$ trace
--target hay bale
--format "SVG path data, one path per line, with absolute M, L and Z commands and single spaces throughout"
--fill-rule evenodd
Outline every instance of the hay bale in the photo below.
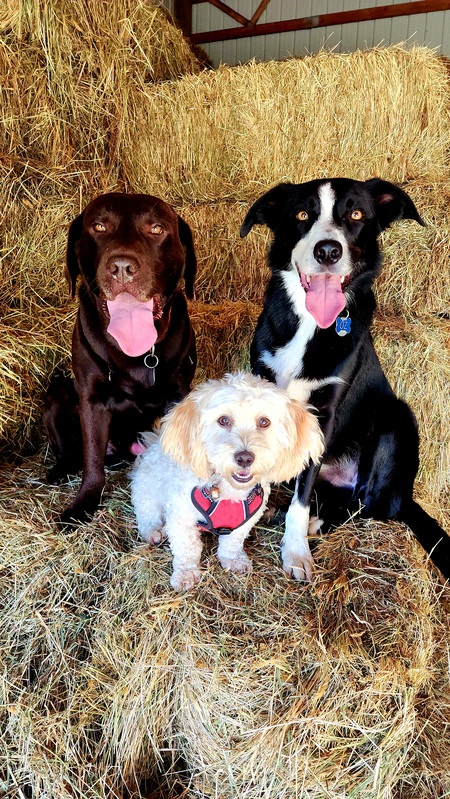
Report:
M 24 159 L 34 159 L 48 165 L 68 166 L 73 159 L 99 164 L 116 175 L 121 164 L 117 162 L 117 147 L 130 146 L 134 136 L 134 122 L 128 102 L 129 95 L 138 87 L 142 93 L 151 82 L 178 78 L 181 74 L 200 70 L 200 64 L 179 29 L 175 27 L 161 7 L 144 0 L 115 0 L 105 3 L 90 3 L 85 0 L 50 0 L 44 4 L 34 0 L 26 4 L 21 3 L 3 15 L 0 43 L 0 74 L 2 78 L 3 122 L 0 135 L 0 145 L 3 152 Z
M 141 550 L 129 551 L 133 544 L 131 519 L 125 524 L 118 508 L 123 502 L 124 490 L 116 485 L 115 502 L 83 535 L 60 536 L 51 523 L 57 492 L 42 485 L 40 472 L 23 467 L 16 475 L 2 475 L 0 526 L 3 538 L 0 583 L 3 600 L 1 633 L 4 670 L 0 679 L 2 686 L 0 766 L 1 784 L 32 788 L 33 795 L 86 798 L 119 796 L 124 785 L 136 790 L 136 782 L 158 772 L 162 763 L 161 749 L 170 714 L 171 683 L 174 678 L 171 618 L 176 618 L 178 600 L 171 595 L 158 602 L 162 575 L 149 568 Z M 13 509 L 7 495 L 18 488 L 20 492 Z
M 203 560 L 204 576 L 197 590 L 176 597 L 168 585 L 172 559 L 167 547 L 138 546 L 126 475 L 109 474 L 104 507 L 93 522 L 66 536 L 53 527 L 53 516 L 76 490 L 74 485 L 48 489 L 38 458 L 1 470 L 0 512 L 2 621 L 0 640 L 3 667 L 0 673 L 0 772 L 8 799 L 21 791 L 73 799 L 107 799 L 135 791 L 149 778 L 172 788 L 177 783 L 189 795 L 275 799 L 303 794 L 338 799 L 349 794 L 366 799 L 406 791 L 415 779 L 422 790 L 419 796 L 436 796 L 449 779 L 446 740 L 450 697 L 444 655 L 448 635 L 450 592 L 438 584 L 425 561 L 425 554 L 403 525 L 353 521 L 317 542 L 315 552 L 318 574 L 312 586 L 301 586 L 287 579 L 282 570 L 279 549 L 281 530 L 260 526 L 248 543 L 254 562 L 254 574 L 244 578 L 222 571 L 215 555 L 217 542 L 207 538 Z
M 403 187 L 411 196 L 426 224 L 425 229 L 407 220 L 396 223 L 382 235 L 382 244 L 384 253 L 383 268 L 375 286 L 375 291 L 379 305 L 386 312 L 399 314 L 407 317 L 412 314 L 418 316 L 427 312 L 450 316 L 450 285 L 448 265 L 450 261 L 450 196 L 447 180 L 443 181 L 438 180 L 432 184 L 420 181 L 409 183 Z
M 212 377 L 221 377 L 224 373 L 244 369 L 250 369 L 249 356 L 249 348 L 260 309 L 252 303 L 243 301 L 233 302 L 227 302 L 210 305 L 198 302 L 191 304 L 190 315 L 196 338 L 198 362 L 195 381 L 199 381 Z
M 183 673 L 176 686 L 177 707 L 174 730 L 193 778 L 197 795 L 257 798 L 304 796 L 339 798 L 343 796 L 377 797 L 394 793 L 399 782 L 420 774 L 411 770 L 410 758 L 425 750 L 425 741 L 417 740 L 416 717 L 422 687 L 431 687 L 436 643 L 432 621 L 437 599 L 426 572 L 419 549 L 402 526 L 365 523 L 340 528 L 320 543 L 315 553 L 319 574 L 312 586 L 303 588 L 288 581 L 281 570 L 275 540 L 260 530 L 253 550 L 255 569 L 251 580 L 235 580 L 211 566 L 192 603 L 182 606 L 186 634 L 180 655 Z
M 423 48 L 406 49 L 397 46 L 343 54 L 324 52 L 305 58 L 220 69 L 149 88 L 134 97 L 135 148 L 119 152 L 130 183 L 140 189 L 157 189 L 173 201 L 229 199 L 253 199 L 276 182 L 287 180 L 297 182 L 319 177 L 344 175 L 362 179 L 378 175 L 396 182 L 418 179 L 438 180 L 448 166 L 449 119 L 448 78 L 445 66 L 430 50 Z
M 401 317 L 378 315 L 374 325 L 374 343 L 382 365 L 396 394 L 409 403 L 417 417 L 420 435 L 420 466 L 415 485 L 418 498 L 428 511 L 439 517 L 446 527 L 450 530 L 450 520 L 448 516 L 448 499 L 450 492 L 450 410 L 448 399 L 448 387 L 450 380 L 450 322 L 443 319 L 437 320 L 430 316 L 408 321 Z
M 33 163 L 25 164 L 17 160 L 0 164 L 0 198 L 3 203 L 2 236 L 2 261 L 0 269 L 0 309 L 20 309 L 31 318 L 41 305 L 42 309 L 58 308 L 66 303 L 69 291 L 64 276 L 65 254 L 69 224 L 81 211 L 92 197 L 103 191 L 114 190 L 107 184 L 103 184 L 104 175 L 99 171 L 95 181 L 88 172 L 57 170 L 47 170 L 41 165 Z
M 42 439 L 42 421 L 43 399 L 51 373 L 56 366 L 70 359 L 71 333 L 75 320 L 76 308 L 73 304 L 59 313 L 53 308 L 44 309 L 36 305 L 32 314 L 10 310 L 0 320 L 0 392 L 2 399 L 0 407 L 0 450 L 3 454 L 7 452 L 17 454 L 24 448 L 35 447 Z

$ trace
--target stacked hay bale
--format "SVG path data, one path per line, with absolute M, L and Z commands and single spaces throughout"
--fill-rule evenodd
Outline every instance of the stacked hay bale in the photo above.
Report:
M 258 799 L 277 797 L 439 797 L 450 790 L 448 719 L 450 715 L 447 651 L 450 597 L 426 563 L 422 552 L 402 525 L 352 521 L 316 545 L 318 575 L 311 587 L 292 584 L 282 573 L 278 550 L 280 530 L 261 526 L 250 544 L 256 571 L 247 579 L 223 573 L 214 558 L 215 542 L 206 541 L 205 578 L 197 590 L 179 598 L 169 590 L 170 552 L 137 546 L 126 476 L 110 478 L 104 509 L 78 533 L 60 536 L 51 520 L 76 487 L 48 488 L 39 457 L 3 471 L 0 504 L 2 627 L 1 631 L 0 786 L 7 799 L 20 795 L 91 798 L 150 794 L 156 780 L 159 794 Z M 268 277 L 264 256 L 270 236 L 261 228 L 241 242 L 238 230 L 249 203 L 276 182 L 334 175 L 368 178 L 374 175 L 403 183 L 429 227 L 403 222 L 384 235 L 386 264 L 377 288 L 380 311 L 374 327 L 379 352 L 395 388 L 412 403 L 422 429 L 422 467 L 417 488 L 422 502 L 448 525 L 449 437 L 447 390 L 449 375 L 448 187 L 449 105 L 447 75 L 443 64 L 428 50 L 395 48 L 343 55 L 325 53 L 303 59 L 192 74 L 198 67 L 185 42 L 161 12 L 142 0 L 89 4 L 83 0 L 50 0 L 43 6 L 37 2 L 13 5 L 0 20 L 4 153 L 0 163 L 2 235 L 0 382 L 4 398 L 0 419 L 5 456 L 39 439 L 41 398 L 50 370 L 68 354 L 76 304 L 67 301 L 62 273 L 67 225 L 95 193 L 117 189 L 147 191 L 171 201 L 194 230 L 199 261 L 197 300 L 190 308 L 199 343 L 199 379 L 248 364 L 248 348 Z

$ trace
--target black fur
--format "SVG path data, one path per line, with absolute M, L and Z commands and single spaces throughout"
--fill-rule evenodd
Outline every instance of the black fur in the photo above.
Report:
M 424 225 L 409 195 L 393 184 L 377 179 L 362 182 L 339 178 L 312 181 L 301 185 L 282 184 L 269 191 L 250 208 L 241 227 L 241 236 L 246 236 L 254 224 L 265 224 L 275 233 L 268 257 L 272 273 L 251 347 L 252 371 L 276 383 L 295 377 L 320 380 L 331 376 L 341 378 L 343 382 L 317 389 L 309 400 L 318 410 L 326 441 L 323 472 L 313 466 L 299 477 L 297 497 L 301 505 L 309 506 L 314 489 L 324 529 L 341 523 L 354 511 L 360 509 L 363 516 L 382 520 L 395 519 L 406 522 L 445 577 L 450 578 L 450 539 L 442 529 L 412 498 L 413 486 L 418 467 L 418 433 L 415 417 L 408 405 L 395 396 L 384 374 L 373 346 L 370 325 L 375 308 L 372 285 L 380 270 L 382 260 L 377 236 L 395 220 L 408 218 Z M 307 292 L 301 281 L 300 272 L 309 276 L 340 275 L 344 281 L 345 311 L 351 319 L 351 332 L 341 338 L 333 325 L 314 328 L 314 319 L 304 306 Z M 339 485 L 323 478 L 324 472 L 344 459 L 356 464 L 355 479 Z M 283 353 L 296 334 L 301 337 L 302 325 L 306 332 L 298 353 L 290 353 L 288 371 L 283 364 Z M 326 220 L 323 209 L 325 193 L 332 212 Z M 326 248 L 330 240 L 337 248 L 331 258 Z

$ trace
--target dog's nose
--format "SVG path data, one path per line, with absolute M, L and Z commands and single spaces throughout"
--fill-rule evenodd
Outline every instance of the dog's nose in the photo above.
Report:
M 240 467 L 244 468 L 248 468 L 253 463 L 255 458 L 253 453 L 245 450 L 235 453 L 234 458 L 236 462 Z
M 125 257 L 117 257 L 115 258 L 111 258 L 108 264 L 108 270 L 114 279 L 118 280 L 121 283 L 125 283 L 130 282 L 138 271 L 138 264 L 134 259 Z
M 338 262 L 342 256 L 342 246 L 337 240 L 323 240 L 316 244 L 313 251 L 314 257 L 317 262 L 322 265 L 332 265 Z

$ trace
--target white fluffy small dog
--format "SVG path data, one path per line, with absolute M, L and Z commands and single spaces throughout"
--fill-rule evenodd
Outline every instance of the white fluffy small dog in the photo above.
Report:
M 202 546 L 201 530 L 209 530 L 218 534 L 218 558 L 223 568 L 239 573 L 251 572 L 252 565 L 243 548 L 244 541 L 265 510 L 270 491 L 270 483 L 287 480 L 300 473 L 310 460 L 317 463 L 323 451 L 323 440 L 317 419 L 305 406 L 311 387 L 306 381 L 295 381 L 285 390 L 259 377 L 239 372 L 217 380 L 210 380 L 194 388 L 188 396 L 171 410 L 163 420 L 159 434 L 143 434 L 148 447 L 137 460 L 131 475 L 131 492 L 140 536 L 152 545 L 168 537 L 173 556 L 172 587 L 178 591 L 190 589 L 199 581 Z

